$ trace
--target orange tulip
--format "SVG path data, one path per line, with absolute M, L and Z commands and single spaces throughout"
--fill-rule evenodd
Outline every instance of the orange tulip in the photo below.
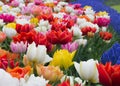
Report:
M 13 69 L 7 68 L 7 70 L 6 71 L 11 74 L 11 76 L 18 78 L 18 79 L 23 78 L 24 78 L 24 76 L 28 74 L 29 75 L 30 74 L 32 69 L 31 68 L 30 66 L 27 66 L 23 68 L 19 67 L 17 67 Z
M 6 34 L 4 32 L 0 31 L 0 43 L 4 41 L 6 38 Z
M 60 69 L 59 67 L 50 66 L 46 66 L 38 65 L 36 67 L 38 75 L 40 75 L 41 77 L 41 75 L 46 79 L 54 82 L 55 81 L 60 80 L 62 78 L 63 74 L 63 73 Z

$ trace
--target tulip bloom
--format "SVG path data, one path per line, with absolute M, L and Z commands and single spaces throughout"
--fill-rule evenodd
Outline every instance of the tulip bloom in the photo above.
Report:
M 77 49 L 79 45 L 77 42 L 72 42 L 74 43 L 69 43 L 62 45 L 61 44 L 62 49 L 66 49 L 70 52 L 72 52 L 76 50 L 77 50 Z
M 47 52 L 46 54 L 47 50 L 45 46 L 43 45 L 38 45 L 36 48 L 36 45 L 33 41 L 33 43 L 29 45 L 27 51 L 26 56 L 29 61 L 39 63 L 44 64 L 52 60 L 52 59 L 48 54 L 47 56 Z
M 1 75 L 0 80 L 0 86 L 19 86 L 19 80 L 18 79 L 13 77 L 7 72 L 2 69 L 0 69 L 0 77 Z
M 20 81 L 21 85 L 19 86 L 46 86 L 47 83 L 48 85 L 48 80 L 45 80 L 42 75 L 41 77 L 37 76 L 37 77 L 33 74 L 31 74 L 29 78 L 26 79 L 22 78 L 20 79 L 21 83 Z
M 110 40 L 112 37 L 112 33 L 106 32 L 101 32 L 99 33 L 101 38 L 105 40 Z
M 82 79 L 87 80 L 93 83 L 98 83 L 99 79 L 98 78 L 98 72 L 96 64 L 97 62 L 92 59 L 91 59 L 87 61 L 81 61 L 80 64 L 76 62 L 74 62 L 75 69 L 76 69 L 79 75 Z
M 30 74 L 32 69 L 31 68 L 30 66 L 27 66 L 23 68 L 19 67 L 15 67 L 14 69 L 7 68 L 7 70 L 6 71 L 12 75 L 14 77 L 19 78 L 17 79 L 24 78 L 26 76 L 24 75 L 29 75 Z
M 6 23 L 13 22 L 15 18 L 13 15 L 9 14 L 0 14 L 0 19 L 4 19 L 2 20 Z
M 16 42 L 18 43 L 11 42 L 10 47 L 12 52 L 17 53 L 24 53 L 27 49 L 27 42 L 25 43 L 24 44 L 22 40 L 21 42 Z
M 25 32 L 27 33 L 31 31 L 30 30 L 34 29 L 33 28 L 33 26 L 28 24 L 23 25 L 19 24 L 16 24 L 16 30 L 18 33 Z
M 73 64 L 72 60 L 74 56 L 76 51 L 75 51 L 71 53 L 67 51 L 69 50 L 58 50 L 54 53 L 53 58 L 53 59 L 50 63 L 50 65 L 57 66 L 59 66 L 61 68 L 67 69 Z
M 99 79 L 100 83 L 104 86 L 119 86 L 120 84 L 120 71 L 119 73 L 120 69 L 120 65 L 114 65 L 112 66 L 110 62 L 108 63 L 104 64 L 106 65 L 100 64 L 97 65 L 97 66 L 99 74 Z
M 61 79 L 63 75 L 63 73 L 60 69 L 59 67 L 49 66 L 51 65 L 47 66 L 43 66 L 41 65 L 39 66 L 37 65 L 36 67 L 38 75 L 41 76 L 42 76 L 46 79 L 53 82 L 57 81 Z
M 55 44 L 65 44 L 72 41 L 72 33 L 67 30 L 61 31 L 55 31 L 53 30 L 47 33 L 47 39 L 50 43 Z
M 4 41 L 6 38 L 6 34 L 4 32 L 0 31 L 0 43 Z
M 94 23 L 99 25 L 100 27 L 104 26 L 102 27 L 107 27 L 109 25 L 110 21 L 110 19 L 106 18 L 100 18 L 102 17 L 96 19 L 95 18 Z

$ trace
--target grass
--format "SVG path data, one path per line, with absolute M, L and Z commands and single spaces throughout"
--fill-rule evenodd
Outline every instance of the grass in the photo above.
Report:
M 120 14 L 120 5 L 115 5 L 111 7 L 113 8 L 119 12 Z

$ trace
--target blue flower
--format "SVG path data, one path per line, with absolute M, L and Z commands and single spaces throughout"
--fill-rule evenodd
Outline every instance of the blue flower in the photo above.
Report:
M 114 65 L 115 64 L 120 64 L 120 44 L 118 42 L 114 44 L 113 45 L 109 50 L 105 51 L 101 57 L 101 61 L 104 65 L 106 62 L 110 62 Z

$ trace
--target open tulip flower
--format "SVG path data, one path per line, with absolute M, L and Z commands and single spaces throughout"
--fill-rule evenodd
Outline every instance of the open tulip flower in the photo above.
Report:
M 56 66 L 60 66 L 59 67 L 64 69 L 68 69 L 73 63 L 72 61 L 76 51 L 71 52 L 71 54 L 68 50 L 62 49 L 61 50 L 57 50 L 55 53 L 54 52 L 53 59 L 50 63 L 50 65 Z
M 81 61 L 80 63 L 74 62 L 75 69 L 76 69 L 80 77 L 85 80 L 89 81 L 93 83 L 98 83 L 99 81 L 98 74 L 97 65 L 96 67 L 97 62 L 95 60 L 91 59 L 87 61 Z
M 57 81 L 61 79 L 63 75 L 63 71 L 61 71 L 59 67 L 49 66 L 51 65 L 47 66 L 37 65 L 36 67 L 38 75 L 41 76 L 42 76 L 46 79 L 52 82 L 53 82 Z
M 99 79 L 100 83 L 104 86 L 119 86 L 120 84 L 120 65 L 114 65 L 112 66 L 110 62 L 107 62 L 105 65 L 101 64 L 101 63 L 97 65 L 98 70 L 99 74 Z
M 47 48 L 43 45 L 38 45 L 36 48 L 36 45 L 33 41 L 33 43 L 29 45 L 27 51 L 26 56 L 29 61 L 37 63 L 44 64 L 51 61 L 53 59 L 45 52 L 47 52 Z

